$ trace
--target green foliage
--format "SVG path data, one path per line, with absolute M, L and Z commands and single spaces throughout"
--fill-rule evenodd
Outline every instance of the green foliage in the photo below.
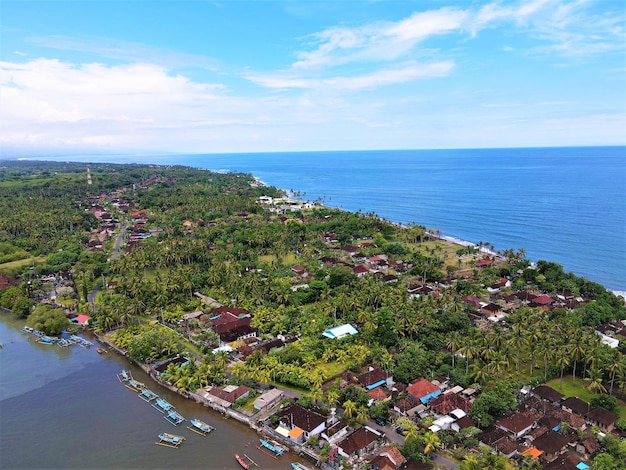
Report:
M 600 407 L 612 412 L 613 413 L 619 413 L 619 405 L 616 398 L 612 396 L 605 394 L 599 394 L 590 399 L 590 405 L 594 407 Z
M 12 305 L 11 310 L 14 316 L 18 318 L 24 318 L 28 317 L 31 313 L 31 309 L 36 303 L 32 299 L 22 296 L 15 299 Z
M 26 324 L 36 330 L 43 331 L 46 335 L 55 336 L 60 335 L 62 331 L 66 329 L 70 326 L 70 322 L 66 317 L 62 309 L 56 309 L 46 305 L 38 305 L 29 316 L 26 322 Z
M 517 402 L 512 388 L 510 384 L 503 382 L 498 382 L 494 388 L 483 392 L 476 399 L 470 410 L 469 415 L 476 424 L 482 428 L 488 427 L 498 418 L 503 416 L 516 408 Z
M 353 385 L 349 385 L 341 391 L 341 393 L 339 401 L 342 403 L 349 401 L 353 402 L 358 407 L 366 406 L 369 401 L 369 396 L 362 388 Z

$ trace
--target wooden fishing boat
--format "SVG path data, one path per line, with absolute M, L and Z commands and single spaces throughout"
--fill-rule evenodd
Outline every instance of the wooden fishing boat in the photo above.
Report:
M 58 338 L 45 335 L 43 335 L 39 337 L 38 342 L 44 344 L 55 344 L 58 340 Z
M 294 470 L 312 470 L 311 468 L 299 463 L 292 462 L 291 465 Z
M 144 389 L 145 385 L 144 384 L 133 379 L 129 379 L 124 385 L 128 388 L 134 391 L 138 392 Z
M 237 461 L 244 469 L 248 469 L 253 465 L 258 466 L 250 457 L 245 454 L 243 454 L 243 456 L 238 455 L 240 454 L 235 454 L 235 457 Z
M 156 398 L 152 406 L 156 409 L 162 412 L 166 412 L 174 408 L 172 404 L 161 398 Z
M 262 439 L 259 439 L 260 443 L 262 447 L 261 450 L 266 449 L 267 449 L 273 453 L 272 457 L 273 456 L 281 456 L 283 453 L 283 449 L 279 447 L 274 445 L 267 441 Z
M 181 423 L 186 420 L 182 415 L 173 409 L 171 409 L 166 412 L 166 415 L 163 417 L 171 423 L 175 425 L 177 425 Z
M 177 448 L 179 447 L 185 439 L 184 437 L 171 434 L 167 433 L 162 433 L 158 435 L 160 440 L 154 444 L 170 447 Z
M 144 400 L 145 401 L 150 402 L 154 400 L 159 397 L 159 396 L 150 390 L 146 388 L 143 388 L 140 392 L 138 396 Z
M 121 383 L 125 383 L 132 379 L 132 375 L 130 371 L 124 370 L 121 371 L 121 372 L 117 374 L 118 381 L 119 380 Z
M 196 418 L 192 418 L 190 421 L 191 426 L 186 427 L 192 431 L 205 436 L 212 432 L 215 428 L 200 420 Z

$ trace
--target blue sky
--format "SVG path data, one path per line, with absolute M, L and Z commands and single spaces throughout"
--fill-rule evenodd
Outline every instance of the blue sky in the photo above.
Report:
M 626 144 L 626 7 L 623 0 L 545 0 L 483 1 L 461 0 L 203 1 L 99 0 L 65 1 L 2 0 L 0 15 L 0 143 L 5 154 L 32 155 L 51 153 L 188 152 L 206 153 L 331 150 L 510 147 Z

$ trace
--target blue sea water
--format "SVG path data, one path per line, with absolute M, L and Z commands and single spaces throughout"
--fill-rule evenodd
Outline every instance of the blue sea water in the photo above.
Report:
M 612 290 L 626 290 L 626 147 L 568 147 L 558 148 L 415 150 L 191 155 L 54 157 L 58 160 L 178 164 L 223 171 L 237 171 L 251 173 L 266 184 L 300 192 L 305 200 L 321 200 L 327 205 L 351 211 L 373 212 L 392 222 L 412 223 L 439 230 L 445 235 L 473 242 L 488 242 L 498 250 L 524 248 L 530 261 L 542 259 L 559 263 L 566 270 L 600 283 Z

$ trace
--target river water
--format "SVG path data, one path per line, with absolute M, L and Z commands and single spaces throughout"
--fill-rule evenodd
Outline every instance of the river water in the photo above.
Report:
M 77 345 L 66 348 L 36 343 L 20 330 L 25 324 L 0 311 L 0 341 L 4 347 L 0 351 L 0 469 L 24 468 L 37 469 L 70 468 L 93 469 L 193 468 L 214 469 L 240 468 L 234 458 L 234 453 L 247 454 L 262 468 L 289 469 L 292 461 L 305 462 L 290 452 L 276 460 L 257 449 L 258 435 L 245 425 L 179 396 L 155 383 L 140 369 L 129 363 L 124 357 L 111 353 L 99 355 L 94 348 L 84 349 Z M 196 417 L 215 427 L 215 431 L 205 437 L 186 429 L 186 422 L 176 427 L 165 420 L 162 414 L 121 384 L 115 375 L 123 369 L 130 369 L 136 379 L 173 404 L 180 413 L 188 419 Z M 184 436 L 187 440 L 177 449 L 154 445 L 162 431 Z

